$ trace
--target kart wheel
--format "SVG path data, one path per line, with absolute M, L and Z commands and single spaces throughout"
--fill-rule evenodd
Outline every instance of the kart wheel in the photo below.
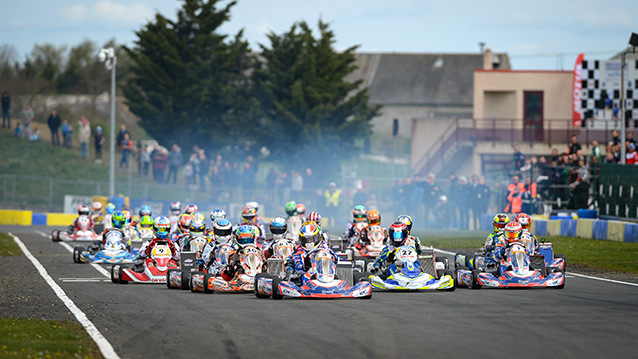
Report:
M 185 270 L 181 271 L 181 288 L 182 290 L 186 290 L 191 289 L 190 286 L 191 273 L 190 269 Z
M 204 282 L 203 289 L 205 294 L 212 294 L 214 291 L 214 289 L 210 288 L 208 283 L 209 283 L 210 278 L 213 278 L 213 275 L 209 273 L 208 273 L 204 275 Z
M 118 275 L 118 282 L 121 284 L 128 284 L 128 280 L 123 279 L 123 270 L 128 267 L 120 267 Z
M 53 230 L 51 233 L 51 237 L 53 242 L 57 242 L 60 241 L 59 236 L 59 231 L 57 230 Z
M 112 265 L 111 270 L 111 280 L 114 284 L 118 283 L 119 279 L 114 275 L 114 271 L 116 267 L 121 267 L 118 265 Z
M 478 275 L 482 272 L 479 270 L 472 270 L 472 281 L 471 288 L 474 289 L 481 289 L 482 287 L 480 283 L 478 281 Z
M 173 287 L 170 279 L 174 272 L 178 272 L 180 270 L 176 269 L 170 269 L 167 271 L 166 284 L 168 289 L 177 289 L 177 287 Z
M 283 299 L 283 295 L 282 295 L 278 293 L 278 289 L 281 279 L 277 277 L 274 277 L 272 281 L 272 298 L 276 300 L 280 300 Z
M 201 278 L 205 278 L 206 273 L 203 271 L 196 271 L 194 272 L 188 272 L 188 284 L 191 291 L 192 292 L 197 292 L 193 283 L 194 278 L 198 277 Z
M 81 254 L 84 250 L 84 248 L 80 247 L 75 247 L 73 253 L 73 261 L 76 263 L 82 263 L 81 258 Z
M 453 270 L 449 270 L 444 271 L 443 275 L 448 275 L 452 278 L 453 284 L 451 288 L 446 289 L 446 291 L 455 291 L 457 287 L 456 284 L 456 278 L 455 273 Z
M 354 272 L 353 275 L 353 283 L 356 284 L 362 281 L 369 282 L 369 276 L 371 276 L 371 273 L 369 272 Z
M 257 298 L 262 299 L 268 298 L 271 296 L 270 295 L 258 293 L 257 291 L 258 287 L 258 282 L 259 278 L 271 278 L 272 280 L 272 276 L 270 274 L 266 273 L 259 273 L 255 276 L 254 283 L 254 291 Z

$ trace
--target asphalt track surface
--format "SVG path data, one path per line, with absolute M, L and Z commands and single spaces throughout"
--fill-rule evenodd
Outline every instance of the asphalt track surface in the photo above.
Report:
M 169 290 L 163 285 L 113 284 L 91 265 L 73 263 L 71 252 L 36 231 L 50 233 L 50 227 L 0 227 L 0 232 L 12 232 L 20 238 L 56 282 L 97 327 L 122 358 L 146 358 L 151 357 L 282 358 L 392 358 L 404 356 L 429 357 L 518 357 L 522 358 L 557 357 L 573 358 L 635 357 L 636 327 L 638 320 L 638 287 L 572 276 L 568 276 L 565 289 L 516 290 L 460 289 L 453 292 L 385 293 L 375 291 L 371 300 L 285 300 L 257 299 L 253 294 L 196 294 L 189 291 Z M 26 263 L 13 267 L 20 276 L 28 278 L 33 288 L 28 305 L 13 304 L 8 314 L 6 304 L 0 308 L 0 316 L 40 317 L 69 319 L 69 313 L 29 261 L 22 257 Z M 7 267 L 0 266 L 2 277 L 12 276 Z M 90 278 L 99 278 L 99 282 L 84 282 Z M 45 311 L 34 302 L 49 308 Z

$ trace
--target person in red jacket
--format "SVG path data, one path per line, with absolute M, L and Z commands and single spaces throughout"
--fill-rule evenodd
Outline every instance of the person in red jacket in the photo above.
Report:
M 626 164 L 634 165 L 638 165 L 638 152 L 636 152 L 635 145 L 632 143 L 630 143 L 627 149 L 626 158 Z

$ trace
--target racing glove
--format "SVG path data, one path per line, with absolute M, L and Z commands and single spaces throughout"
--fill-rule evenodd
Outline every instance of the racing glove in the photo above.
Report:
M 371 274 L 376 275 L 382 274 L 381 273 L 381 265 L 379 263 L 375 263 L 373 266 L 372 271 L 371 269 Z

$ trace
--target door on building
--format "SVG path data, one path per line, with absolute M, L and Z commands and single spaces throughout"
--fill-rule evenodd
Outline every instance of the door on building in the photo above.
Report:
M 523 137 L 525 141 L 543 141 L 543 91 L 525 91 L 524 94 Z

